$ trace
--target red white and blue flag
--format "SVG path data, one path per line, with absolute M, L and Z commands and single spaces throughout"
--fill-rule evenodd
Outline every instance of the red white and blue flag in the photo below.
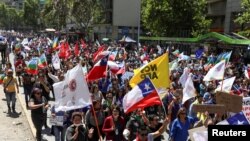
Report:
M 231 117 L 218 123 L 217 125 L 249 125 L 249 123 L 246 117 L 243 112 L 240 112 Z
M 96 80 L 101 78 L 106 77 L 107 74 L 108 60 L 109 55 L 106 56 L 97 62 L 94 66 L 90 71 L 87 76 L 87 81 L 91 81 Z
M 161 101 L 157 91 L 152 83 L 149 78 L 145 78 L 144 80 L 139 83 L 129 92 L 124 96 L 123 103 L 124 112 L 127 113 L 137 110 L 139 108 L 144 108 L 150 106 L 157 105 L 161 105 L 162 102 Z

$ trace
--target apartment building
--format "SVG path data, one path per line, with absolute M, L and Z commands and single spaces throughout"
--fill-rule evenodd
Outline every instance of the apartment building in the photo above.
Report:
M 114 39 L 120 39 L 122 36 L 127 35 L 137 40 L 137 35 L 138 31 L 137 31 L 140 20 L 140 12 L 139 14 L 141 0 L 103 0 L 105 22 L 103 24 L 95 25 L 94 28 L 94 32 L 96 37 L 101 38 L 106 37 Z M 234 20 L 241 11 L 241 0 L 208 0 L 208 17 L 212 19 L 211 31 L 220 32 L 230 33 L 231 32 L 235 32 L 241 29 L 241 25 L 235 24 Z
M 104 20 L 102 24 L 100 24 L 94 25 L 94 30 L 93 28 L 95 38 L 101 39 L 105 37 L 117 40 L 121 39 L 124 35 L 129 36 L 134 39 L 137 39 L 138 27 L 140 19 L 140 9 L 141 3 L 140 5 L 141 0 L 102 0 L 104 9 L 104 14 L 103 12 Z
M 241 25 L 236 24 L 234 21 L 237 16 L 241 11 L 241 0 L 208 0 L 208 17 L 212 19 L 211 31 L 222 32 L 226 33 L 235 32 L 241 29 Z

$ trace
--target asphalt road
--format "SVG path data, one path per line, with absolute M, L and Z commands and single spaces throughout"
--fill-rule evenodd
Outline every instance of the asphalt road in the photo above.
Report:
M 22 97 L 22 94 L 17 94 L 16 106 L 16 110 L 18 114 L 8 114 L 7 111 L 7 107 L 5 95 L 3 91 L 3 87 L 1 85 L 0 87 L 0 141 L 34 141 L 34 137 L 33 135 L 26 116 L 25 111 L 21 105 L 21 101 L 19 101 L 19 97 Z

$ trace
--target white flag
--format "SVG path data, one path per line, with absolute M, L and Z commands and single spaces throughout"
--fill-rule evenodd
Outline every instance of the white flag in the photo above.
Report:
M 223 85 L 221 80 L 221 82 L 219 82 L 220 84 L 216 89 L 215 91 L 221 91 L 221 89 L 224 93 L 225 92 L 229 93 L 231 90 L 231 89 L 236 77 L 233 77 L 223 80 Z
M 191 58 L 189 56 L 185 55 L 184 55 L 183 51 L 178 57 L 178 61 L 185 60 L 189 60 Z
M 63 82 L 63 83 L 64 84 L 57 87 L 53 87 L 57 89 L 56 92 L 58 92 L 59 96 L 58 100 L 56 100 L 55 110 L 58 111 L 67 111 L 82 108 L 91 105 L 90 93 L 88 87 L 87 83 L 84 77 L 83 70 L 82 72 L 82 67 L 80 64 L 68 71 Z M 61 90 L 63 92 L 60 92 L 60 88 Z
M 218 63 L 208 71 L 208 72 L 204 78 L 203 81 L 207 81 L 218 80 L 222 80 L 224 75 L 225 67 L 225 60 L 222 60 L 222 61 Z
M 171 71 L 176 69 L 178 67 L 178 63 L 177 59 L 175 60 L 174 60 L 171 62 L 169 64 L 170 74 L 171 72 Z
M 248 79 L 250 79 L 249 76 L 248 70 L 250 69 L 245 69 L 244 72 L 245 77 Z
M 60 63 L 61 65 L 60 60 L 60 59 L 57 53 L 56 54 L 52 56 L 52 64 L 55 69 L 58 70 L 60 69 Z
M 188 78 L 190 72 L 189 68 L 186 67 L 184 70 L 184 71 L 179 80 L 179 82 L 182 86 L 184 89 L 185 85 L 185 84 Z
M 184 102 L 191 98 L 196 96 L 196 90 L 195 90 L 193 82 L 191 76 L 193 74 L 189 74 L 187 80 L 185 84 L 185 86 L 183 90 L 183 93 L 182 104 L 186 103 Z

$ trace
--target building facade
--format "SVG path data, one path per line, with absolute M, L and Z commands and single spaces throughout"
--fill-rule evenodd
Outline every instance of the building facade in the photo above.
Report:
M 104 8 L 104 12 L 103 14 L 104 20 L 102 24 L 94 25 L 94 29 L 93 30 L 94 34 L 94 38 L 100 40 L 105 37 L 112 39 L 117 40 L 121 39 L 125 34 L 125 36 L 129 36 L 132 38 L 136 40 L 137 39 L 138 31 L 138 26 L 140 23 L 140 9 L 141 3 L 140 5 L 141 0 L 102 0 L 102 4 Z
M 17 9 L 22 9 L 23 7 L 24 0 L 3 0 L 1 1 L 7 5 L 7 6 Z
M 212 19 L 211 31 L 228 33 L 233 32 L 239 31 L 241 29 L 241 25 L 236 24 L 234 21 L 239 13 L 241 12 L 241 0 L 208 0 L 208 16 L 211 20 Z

